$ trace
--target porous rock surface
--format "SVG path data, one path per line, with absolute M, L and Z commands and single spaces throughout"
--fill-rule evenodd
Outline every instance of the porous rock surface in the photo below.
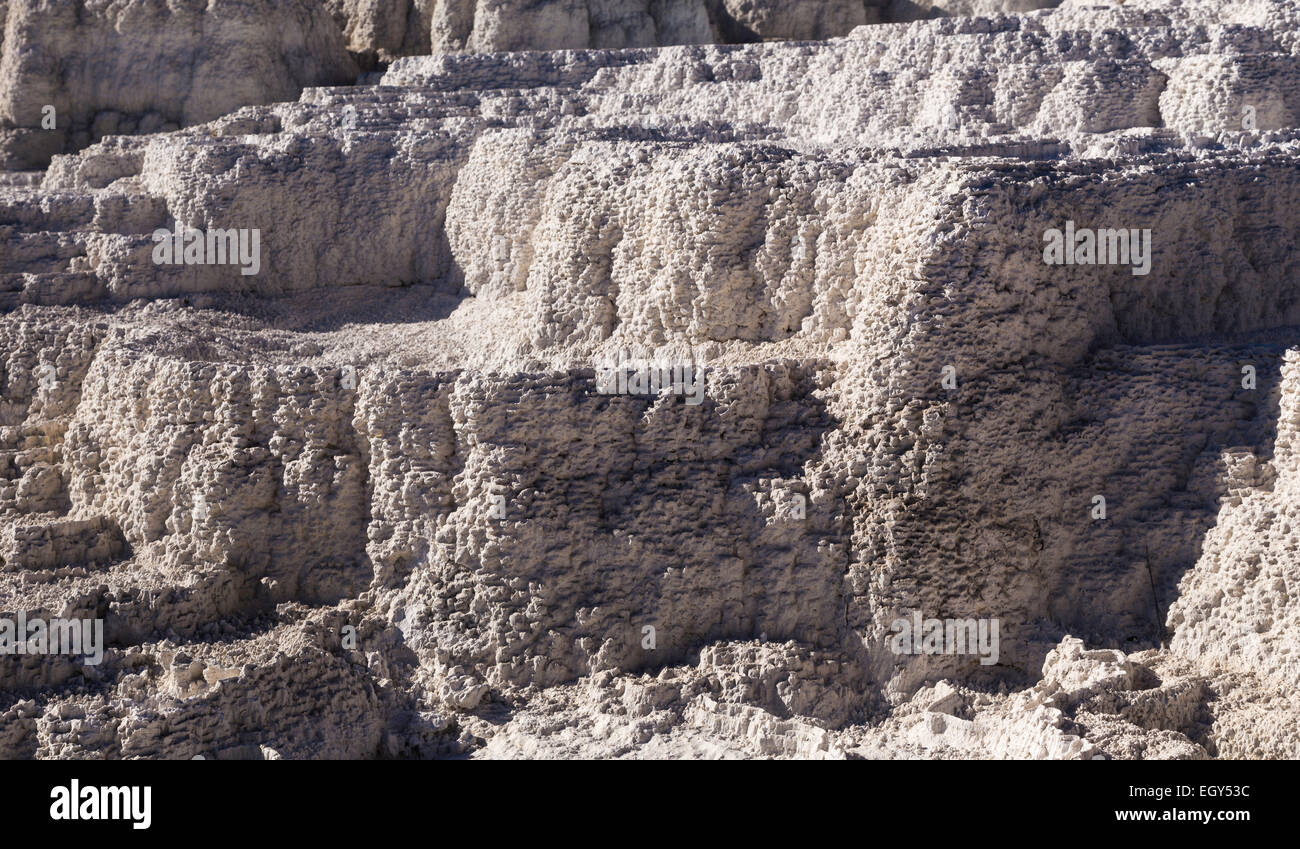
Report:
M 1056 6 L 1062 0 L 316 0 L 327 8 L 355 51 L 385 57 L 465 52 L 642 47 L 708 43 L 738 43 L 777 40 L 817 40 L 845 36 L 859 25 L 947 16 L 1034 10 Z
M 7 757 L 456 757 L 1143 758 L 1294 757 L 1300 744 L 1296 526 L 1300 244 L 1300 10 L 1283 0 L 1177 3 L 1151 0 L 869 25 L 823 41 L 406 57 L 371 85 L 308 88 L 297 101 L 251 106 L 174 133 L 106 138 L 39 171 L 0 176 L 0 615 L 103 617 L 109 647 L 100 666 L 63 656 L 0 656 L 0 755 Z M 1043 233 L 1066 223 L 1151 230 L 1150 274 L 1122 265 L 1045 265 Z M 180 226 L 260 230 L 260 267 L 155 264 L 153 232 Z M 969 655 L 895 653 L 890 628 L 911 615 L 999 620 L 997 662 Z M 626 356 L 697 368 L 704 399 L 601 394 L 600 370 Z
M 355 80 L 359 72 L 330 16 L 313 0 L 2 0 L 0 8 L 0 167 L 11 169 L 45 167 L 52 155 L 79 149 L 105 136 L 165 131 L 217 118 L 242 106 L 294 99 L 305 86 L 346 84 Z
M 167 131 L 217 118 L 243 106 L 295 99 L 305 87 L 354 83 L 397 57 L 449 53 L 632 47 L 838 37 L 864 24 L 984 11 L 1037 9 L 1056 5 L 1060 0 L 677 0 L 0 0 L 0 170 L 45 168 L 53 155 L 76 151 L 106 137 Z

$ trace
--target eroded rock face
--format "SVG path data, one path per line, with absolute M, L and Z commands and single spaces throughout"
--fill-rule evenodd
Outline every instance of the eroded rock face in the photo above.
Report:
M 106 136 L 166 131 L 215 119 L 241 106 L 294 99 L 305 86 L 342 84 L 354 80 L 358 72 L 331 20 L 313 0 L 221 0 L 177 3 L 164 0 L 10 0 L 0 6 L 4 35 L 0 45 L 0 167 L 14 169 L 45 167 L 53 155 L 77 149 Z
M 1023 12 L 1058 6 L 1059 0 L 781 0 L 318 0 L 328 9 L 354 50 L 390 57 L 446 53 L 595 48 L 602 49 L 710 43 L 740 43 L 777 40 L 817 40 L 840 37 L 865 24 L 912 21 L 944 16 Z
M 821 39 L 846 35 L 856 26 L 882 20 L 873 3 L 862 0 L 806 0 L 778 3 L 767 0 L 322 0 L 354 50 L 392 57 L 446 53 L 598 48 L 605 49 L 708 43 L 730 43 L 778 39 Z
M 0 658 L 0 753 L 13 757 L 632 756 L 1194 758 L 1293 754 L 1297 564 L 1287 521 L 1296 389 L 1300 80 L 1295 6 L 1260 0 L 1231 6 L 1145 2 L 880 24 L 831 41 L 407 57 L 373 85 L 308 88 L 297 101 L 248 107 L 170 134 L 110 138 L 0 186 L 0 615 L 100 618 L 107 643 L 102 665 L 62 655 Z M 450 6 L 333 5 L 356 50 L 396 13 L 408 27 L 382 30 L 393 53 Z M 1110 230 L 1069 265 L 1045 263 L 1048 233 Z M 1123 261 L 1091 264 L 1102 241 L 1133 229 Z M 803 8 L 727 3 L 758 22 Z M 522 4 L 500 26 L 568 7 Z M 210 233 L 231 237 L 217 261 Z
M 45 168 L 54 154 L 77 151 L 107 136 L 152 134 L 204 122 L 246 106 L 295 99 L 305 87 L 348 83 L 398 57 L 451 53 L 578 49 L 608 49 L 792 39 L 824 39 L 846 35 L 859 25 L 983 11 L 1026 10 L 1055 5 L 1059 0 L 877 4 L 877 0 L 801 0 L 797 3 L 756 0 L 294 0 L 284 3 L 260 2 L 169 3 L 159 0 L 53 2 L 49 0 L 8 0 L 0 5 L 0 170 Z

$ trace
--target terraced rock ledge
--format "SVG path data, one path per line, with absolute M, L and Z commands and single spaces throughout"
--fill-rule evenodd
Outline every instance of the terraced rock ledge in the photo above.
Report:
M 258 90 L 207 114 L 54 140 L 14 130 L 49 168 L 0 172 L 0 617 L 103 619 L 104 661 L 38 654 L 0 656 L 0 758 L 810 757 L 1277 758 L 1300 752 L 1300 498 L 1300 7 L 1285 1 L 977 4 L 922 21 L 929 8 L 802 2 L 853 25 L 749 43 L 485 53 L 472 39 L 425 50 L 421 18 L 380 38 L 348 3 L 316 3 L 294 20 L 304 60 L 265 57 Z M 1048 264 L 1044 234 L 1069 229 L 1149 231 L 1147 262 Z M 897 621 L 997 620 L 997 654 L 897 652 Z M 699 380 L 698 391 L 611 392 L 613 368 L 636 381 L 641 363 Z M 715 4 L 678 3 L 702 22 L 693 41 L 721 40 Z M 257 269 L 237 259 L 241 231 L 257 234 Z M 358 56 L 383 48 L 383 70 L 361 75 Z

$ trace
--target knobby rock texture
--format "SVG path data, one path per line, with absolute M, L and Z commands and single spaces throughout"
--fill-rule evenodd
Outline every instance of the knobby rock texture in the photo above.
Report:
M 106 625 L 103 663 L 69 655 L 0 655 L 0 758 L 655 757 L 1180 759 L 1294 757 L 1300 749 L 1300 499 L 1300 8 L 1286 0 L 1097 3 L 700 0 L 0 0 L 0 497 L 0 618 L 98 617 Z M 1045 232 L 1073 228 L 1149 230 L 1149 265 L 1044 262 Z M 896 622 L 923 618 L 997 621 L 997 654 L 896 652 Z M 257 232 L 257 264 L 159 261 L 160 230 Z M 631 360 L 691 369 L 701 393 L 609 394 L 608 368 Z

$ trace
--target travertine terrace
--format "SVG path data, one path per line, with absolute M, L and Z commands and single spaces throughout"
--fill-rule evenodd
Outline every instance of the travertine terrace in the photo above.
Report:
M 1300 501 L 1300 7 L 1282 0 L 1099 3 L 662 0 L 313 0 L 192 3 L 0 1 L 0 383 L 0 617 L 103 619 L 106 649 L 99 665 L 71 655 L 0 655 L 0 758 L 622 757 L 1293 758 L 1300 747 Z M 898 652 L 894 624 L 912 617 L 998 622 L 995 655 Z M 1147 231 L 1146 263 L 1046 263 L 1047 232 Z M 609 393 L 609 367 L 645 361 L 695 373 L 700 393 Z M 215 262 L 202 237 L 218 229 L 257 234 L 256 256 Z

